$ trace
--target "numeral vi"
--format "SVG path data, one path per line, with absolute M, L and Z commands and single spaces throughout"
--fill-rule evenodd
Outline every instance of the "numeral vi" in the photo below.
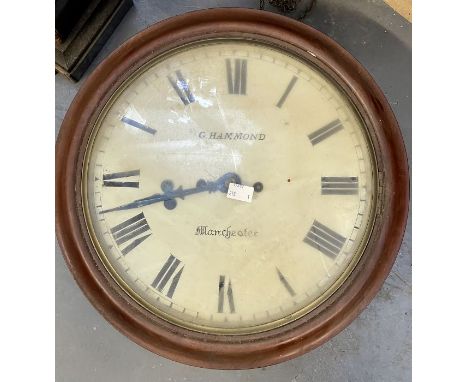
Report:
M 233 292 L 231 280 L 228 281 L 226 286 L 226 278 L 224 275 L 220 275 L 219 279 L 218 288 L 218 313 L 223 313 L 225 304 L 225 295 L 228 301 L 229 307 L 229 313 L 235 313 L 235 309 Z

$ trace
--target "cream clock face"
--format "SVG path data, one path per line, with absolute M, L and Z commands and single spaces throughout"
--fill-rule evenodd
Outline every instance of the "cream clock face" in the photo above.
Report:
M 87 226 L 101 259 L 118 284 L 143 307 L 172 323 L 201 332 L 235 334 L 259 332 L 283 325 L 313 310 L 333 294 L 348 276 L 360 258 L 373 225 L 375 193 L 375 168 L 372 148 L 362 121 L 351 103 L 337 85 L 319 70 L 280 50 L 251 41 L 221 39 L 194 44 L 177 50 L 144 66 L 116 92 L 98 119 L 87 148 L 82 188 Z

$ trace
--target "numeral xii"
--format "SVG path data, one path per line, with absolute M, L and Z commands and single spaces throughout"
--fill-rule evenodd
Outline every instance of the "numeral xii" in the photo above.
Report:
M 235 59 L 233 64 L 232 59 L 226 59 L 226 68 L 227 76 L 228 90 L 229 94 L 246 95 L 247 77 L 247 59 Z

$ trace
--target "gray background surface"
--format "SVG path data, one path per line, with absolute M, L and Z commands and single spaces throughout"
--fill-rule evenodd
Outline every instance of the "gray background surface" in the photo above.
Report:
M 321 381 L 327 382 L 360 381 L 396 382 L 411 380 L 411 213 L 405 237 L 395 264 L 381 291 L 369 306 L 348 328 L 319 348 L 291 361 L 265 368 L 241 371 L 224 371 L 208 370 L 182 365 L 155 355 L 128 340 L 101 317 L 82 294 L 67 268 L 58 247 L 56 251 L 56 381 L 81 381 L 168 381 L 172 382 L 187 381 L 199 382 L 252 381 L 290 382 Z M 411 24 L 380 0 L 318 0 L 317 8 L 304 21 L 334 39 L 355 56 L 374 77 L 384 92 L 396 115 L 403 134 L 411 165 Z M 130 10 L 93 63 L 87 74 L 111 52 L 127 39 L 153 23 L 171 16 L 198 9 L 223 6 L 242 6 L 256 8 L 258 1 L 242 1 L 134 0 L 135 6 Z M 58 74 L 55 78 L 56 100 L 56 131 L 58 131 L 66 111 L 86 76 L 76 85 Z

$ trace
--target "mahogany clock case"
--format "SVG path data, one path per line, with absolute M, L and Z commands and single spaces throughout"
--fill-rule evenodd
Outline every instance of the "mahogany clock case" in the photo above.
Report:
M 408 212 L 409 188 L 408 166 L 403 142 L 397 122 L 385 97 L 367 71 L 347 52 L 335 42 L 313 28 L 282 16 L 255 10 L 230 8 L 226 9 L 213 9 L 188 13 L 158 23 L 134 36 L 102 62 L 83 85 L 65 116 L 56 145 L 56 231 L 65 260 L 78 284 L 96 309 L 113 325 L 132 340 L 153 352 L 176 361 L 200 367 L 224 369 L 241 369 L 259 367 L 278 363 L 300 355 L 322 344 L 347 326 L 367 305 L 377 293 L 391 269 L 402 241 Z M 231 38 L 253 39 L 285 50 L 324 71 L 343 89 L 354 104 L 365 123 L 375 152 L 378 188 L 376 216 L 368 244 L 358 264 L 346 281 L 327 301 L 311 312 L 290 324 L 262 333 L 234 336 L 214 335 L 192 331 L 172 324 L 152 314 L 138 304 L 119 287 L 101 263 L 87 232 L 83 214 L 81 194 L 81 173 L 87 142 L 97 117 L 110 97 L 126 78 L 151 59 L 179 46 L 204 39 Z

